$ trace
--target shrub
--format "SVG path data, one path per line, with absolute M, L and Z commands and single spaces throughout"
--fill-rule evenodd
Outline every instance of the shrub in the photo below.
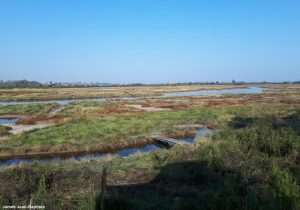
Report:
M 264 121 L 258 121 L 245 128 L 239 133 L 237 134 L 237 138 L 239 142 L 243 145 L 245 149 L 250 150 L 257 150 L 266 154 L 270 156 L 274 156 L 279 157 L 285 156 L 294 150 L 297 150 L 299 143 L 299 137 L 293 129 L 289 128 L 276 128 L 278 129 L 273 128 L 272 124 Z

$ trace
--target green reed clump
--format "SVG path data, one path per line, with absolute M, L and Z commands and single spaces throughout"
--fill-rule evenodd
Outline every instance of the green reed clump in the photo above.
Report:
M 270 156 L 275 156 L 279 157 L 289 155 L 292 151 L 296 151 L 299 147 L 300 138 L 294 130 L 288 127 L 278 128 L 274 128 L 272 124 L 265 121 L 258 121 L 247 127 L 241 132 L 236 135 L 236 138 L 245 149 L 250 150 L 257 150 L 266 154 Z
M 8 132 L 12 129 L 11 128 L 6 126 L 0 125 L 0 136 L 9 135 L 10 133 Z

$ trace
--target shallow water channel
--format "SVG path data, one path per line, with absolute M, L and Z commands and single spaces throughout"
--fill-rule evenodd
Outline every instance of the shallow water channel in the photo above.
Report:
M 262 88 L 256 87 L 250 87 L 246 88 L 241 88 L 231 89 L 213 90 L 207 90 L 191 91 L 183 92 L 167 93 L 162 95 L 162 97 L 175 97 L 194 96 L 208 95 L 227 94 L 257 94 L 262 93 Z
M 168 147 L 158 144 L 148 144 L 148 145 L 141 147 L 123 149 L 118 151 L 107 153 L 96 153 L 98 152 L 87 154 L 69 154 L 67 155 L 63 154 L 49 157 L 49 156 L 33 158 L 30 159 L 26 158 L 17 158 L 1 161 L 0 162 L 0 167 L 3 166 L 7 166 L 32 163 L 33 161 L 37 161 L 41 163 L 50 163 L 56 161 L 70 160 L 74 160 L 79 161 L 84 159 L 101 158 L 105 157 L 109 155 L 116 155 L 120 157 L 128 157 L 134 154 L 139 153 L 144 153 L 153 151 L 158 150 L 167 149 Z M 213 133 L 213 130 L 203 127 L 198 130 L 195 135 L 194 139 L 192 138 L 181 139 L 177 139 L 178 142 L 185 142 L 190 144 L 194 144 L 196 139 Z
M 262 93 L 263 89 L 258 87 L 254 87 L 242 88 L 229 89 L 215 90 L 205 90 L 193 91 L 179 92 L 167 93 L 160 96 L 156 96 L 157 98 L 162 97 L 176 97 L 197 96 L 207 95 L 228 94 L 257 94 Z M 133 97 L 127 96 L 129 97 L 125 97 L 103 98 L 97 98 L 75 99 L 70 99 L 52 100 L 40 101 L 42 100 L 28 101 L 0 101 L 0 105 L 15 104 L 23 104 L 44 103 L 49 103 L 54 102 L 63 105 L 76 101 L 104 101 L 116 99 L 123 100 L 131 100 L 143 98 L 144 97 Z
M 14 123 L 19 119 L 15 118 L 0 118 L 0 125 L 12 123 Z

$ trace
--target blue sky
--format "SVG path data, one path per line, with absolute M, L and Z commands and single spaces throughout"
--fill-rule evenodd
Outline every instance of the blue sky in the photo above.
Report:
M 256 0 L 242 1 L 160 0 L 102 0 L 97 1 L 87 0 L 0 0 L 0 79 L 7 80 L 27 79 L 45 82 L 52 81 L 69 81 L 127 83 L 135 82 L 150 83 L 170 82 L 227 81 L 234 79 L 238 81 L 269 81 L 300 80 L 300 0 Z

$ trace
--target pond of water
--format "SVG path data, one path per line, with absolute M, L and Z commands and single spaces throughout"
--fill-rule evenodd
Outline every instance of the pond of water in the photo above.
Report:
M 256 87 L 251 87 L 247 88 L 241 88 L 231 89 L 213 90 L 204 90 L 194 91 L 180 92 L 168 93 L 161 95 L 164 97 L 175 97 L 194 96 L 208 95 L 225 94 L 257 94 L 262 93 L 262 88 Z

